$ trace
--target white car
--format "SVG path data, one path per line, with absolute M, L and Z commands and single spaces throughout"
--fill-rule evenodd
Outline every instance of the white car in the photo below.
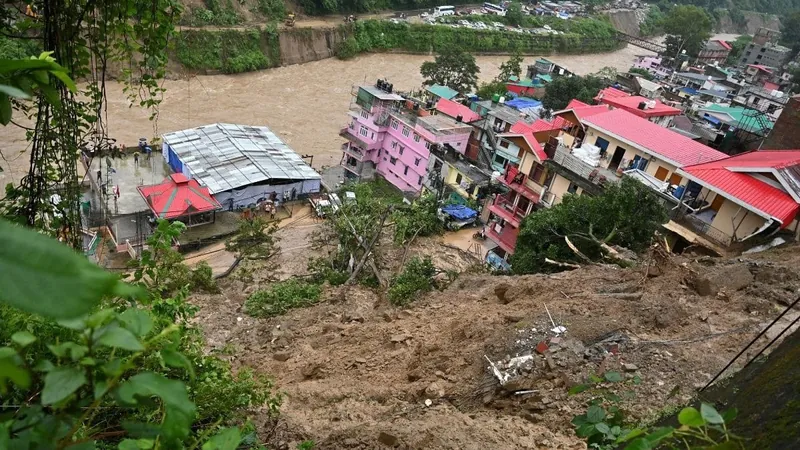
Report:
M 463 26 L 467 27 L 471 24 L 468 21 L 464 20 L 459 20 L 458 23 Z

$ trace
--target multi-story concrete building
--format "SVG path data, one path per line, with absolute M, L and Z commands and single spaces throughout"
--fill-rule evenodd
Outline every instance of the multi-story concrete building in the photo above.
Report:
M 418 194 L 426 177 L 432 146 L 450 149 L 461 155 L 465 153 L 472 130 L 471 126 L 426 108 L 418 102 L 392 92 L 387 83 L 381 81 L 375 86 L 359 86 L 354 93 L 354 99 L 350 107 L 351 122 L 339 133 L 349 141 L 342 145 L 343 157 L 341 163 L 349 179 L 370 179 L 377 173 L 402 191 Z
M 725 62 L 732 48 L 728 43 L 723 40 L 709 40 L 704 47 L 699 53 L 697 58 L 698 62 L 707 64 L 714 63 L 721 64 Z
M 754 39 L 744 50 L 739 62 L 740 67 L 753 64 L 779 68 L 783 66 L 788 60 L 791 54 L 791 49 L 773 42 L 766 42 L 762 44 L 757 43 Z
M 637 56 L 632 67 L 646 70 L 653 75 L 660 79 L 666 78 L 672 73 L 671 69 L 662 65 L 662 58 L 659 56 L 644 55 L 640 56 Z

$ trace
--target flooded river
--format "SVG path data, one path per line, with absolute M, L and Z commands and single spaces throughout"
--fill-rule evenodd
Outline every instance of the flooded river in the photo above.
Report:
M 387 78 L 401 90 L 418 89 L 422 82 L 418 67 L 431 56 L 396 54 L 369 54 L 347 61 L 331 59 L 237 75 L 196 76 L 186 80 L 167 80 L 164 84 L 166 90 L 155 134 L 147 111 L 135 107 L 131 108 L 119 84 L 108 86 L 108 128 L 110 136 L 122 143 L 135 144 L 139 137 L 149 137 L 167 132 L 218 122 L 268 126 L 300 154 L 314 154 L 313 166 L 318 169 L 325 165 L 338 164 L 340 158 L 338 130 L 346 124 L 352 86 L 361 83 L 373 83 L 378 78 Z M 629 46 L 619 51 L 603 54 L 552 56 L 548 58 L 580 74 L 592 73 L 607 65 L 624 71 L 629 68 L 635 55 L 649 52 Z M 0 149 L 7 161 L 0 160 L 0 186 L 24 175 L 27 163 L 26 145 L 23 132 L 15 126 L 0 128 Z M 480 77 L 483 82 L 498 75 L 500 64 L 509 58 L 505 56 L 478 56 L 477 61 L 481 70 Z M 534 61 L 536 57 L 525 57 L 523 68 Z

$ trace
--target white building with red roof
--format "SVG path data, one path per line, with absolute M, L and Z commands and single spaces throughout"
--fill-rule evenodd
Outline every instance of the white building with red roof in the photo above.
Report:
M 595 99 L 600 103 L 604 104 L 616 109 L 622 109 L 639 117 L 645 118 L 649 121 L 665 127 L 670 126 L 673 117 L 683 113 L 680 109 L 665 104 L 657 99 L 653 99 L 642 96 L 633 96 L 625 93 L 614 88 L 606 88 L 600 92 Z
M 720 160 L 682 167 L 677 171 L 686 181 L 680 192 L 681 206 L 680 212 L 667 227 L 693 243 L 702 243 L 703 238 L 724 250 L 757 236 L 764 236 L 786 228 L 797 231 L 797 214 L 800 209 L 800 150 L 761 150 L 742 154 Z

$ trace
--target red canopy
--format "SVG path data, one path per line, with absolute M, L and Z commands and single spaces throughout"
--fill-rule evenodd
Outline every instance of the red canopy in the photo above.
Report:
M 196 180 L 190 180 L 184 175 L 179 173 L 171 175 L 160 184 L 148 186 L 140 186 L 136 188 L 145 200 L 152 211 L 158 218 L 173 219 L 184 216 L 213 211 L 221 208 L 219 202 L 210 195 L 208 188 L 200 186 Z

